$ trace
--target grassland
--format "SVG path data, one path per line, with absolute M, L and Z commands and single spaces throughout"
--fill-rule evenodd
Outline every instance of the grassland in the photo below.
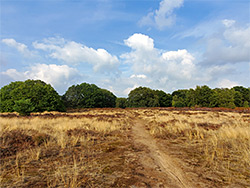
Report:
M 73 114 L 52 113 L 34 114 L 29 118 L 21 117 L 1 117 L 1 134 L 0 138 L 1 146 L 1 187 L 120 187 L 124 184 L 129 185 L 128 181 L 134 183 L 132 172 L 136 165 L 129 166 L 133 161 L 132 157 L 126 157 L 133 150 L 124 133 L 131 128 L 132 123 L 128 116 L 118 110 L 95 110 Z
M 20 117 L 15 114 L 1 114 L 0 121 L 1 128 L 0 133 L 0 150 L 1 158 L 0 187 L 134 187 L 154 187 L 157 181 L 157 177 L 151 180 L 143 173 L 143 165 L 139 159 L 139 152 L 144 149 L 136 145 L 133 139 L 132 131 L 135 121 L 140 120 L 156 141 L 166 148 L 171 156 L 180 160 L 184 170 L 208 187 L 248 187 L 250 183 L 250 114 L 248 109 L 244 113 L 222 111 L 156 108 L 151 109 L 91 109 L 73 113 L 67 113 L 47 112 L 39 114 L 33 114 L 29 117 Z
M 190 172 L 195 173 L 202 178 L 207 180 L 215 186 L 220 187 L 227 185 L 231 185 L 233 187 L 250 187 L 250 114 L 248 113 L 227 112 L 211 111 L 168 111 L 161 109 L 149 110 L 145 109 L 143 110 L 138 110 L 139 118 L 144 120 L 149 131 L 160 142 L 164 143 L 166 147 L 168 147 L 173 156 L 181 158 L 190 168 Z

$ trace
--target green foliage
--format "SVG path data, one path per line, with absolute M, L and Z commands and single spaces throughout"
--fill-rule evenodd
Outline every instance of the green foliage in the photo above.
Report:
M 197 86 L 195 90 L 195 104 L 202 107 L 208 107 L 210 104 L 211 97 L 213 93 L 213 90 L 208 87 L 209 86 L 203 85 L 205 86 Z
M 126 108 L 127 104 L 127 99 L 125 98 L 117 98 L 116 101 L 116 108 L 124 108 L 122 109 Z
M 158 97 L 159 101 L 160 108 L 161 107 L 171 107 L 172 105 L 172 95 L 168 94 L 167 95 L 164 91 L 160 90 L 156 90 L 155 93 Z
M 201 107 L 224 107 L 228 108 L 243 107 L 249 107 L 250 103 L 250 88 L 245 88 L 242 86 L 237 86 L 231 89 L 211 89 L 207 86 L 197 86 L 196 89 L 183 89 L 175 91 L 170 95 L 161 90 L 155 90 L 145 87 L 138 87 L 130 92 L 128 98 L 117 98 L 112 92 L 100 88 L 93 84 L 83 83 L 79 85 L 72 85 L 61 98 L 52 86 L 40 80 L 26 80 L 25 82 L 19 81 L 11 83 L 1 88 L 0 93 L 0 112 L 12 112 L 16 111 L 23 115 L 28 115 L 32 112 L 53 111 L 64 111 L 66 110 L 65 106 L 71 108 L 91 108 L 114 107 L 120 108 L 133 107 L 192 107 L 196 106 Z
M 230 108 L 234 108 L 236 107 L 234 103 L 234 95 L 235 91 L 233 90 L 228 89 L 226 88 L 220 89 L 216 88 L 218 89 L 214 89 L 214 92 L 212 96 L 211 95 L 210 107 L 221 107 Z
M 172 94 L 173 97 L 176 96 L 183 99 L 186 99 L 186 97 L 188 90 L 184 89 L 179 89 L 181 90 L 174 91 Z
M 250 88 L 245 88 L 242 86 L 236 86 L 232 88 L 234 89 L 232 90 L 236 91 L 235 96 L 235 105 L 238 107 L 243 107 L 245 102 L 245 104 L 250 104 Z
M 243 107 L 243 102 L 244 104 L 242 93 L 238 92 L 240 91 L 235 91 L 234 94 L 234 102 L 237 108 L 238 107 Z
M 179 98 L 176 94 L 174 97 L 173 95 L 172 106 L 175 107 L 185 107 L 186 106 L 185 103 L 184 99 L 180 97 Z
M 83 83 L 79 85 L 74 85 L 69 88 L 63 96 L 62 98 L 66 106 L 72 108 L 94 108 L 111 107 L 115 107 L 116 103 L 116 96 L 108 90 L 102 89 L 93 84 Z
M 188 107 L 191 107 L 198 106 L 196 103 L 196 97 L 195 90 L 191 89 L 189 89 L 186 94 L 186 103 Z
M 159 106 L 159 99 L 158 97 L 152 89 L 145 87 L 138 87 L 130 92 L 128 96 L 128 107 L 155 107 Z
M 32 110 L 33 112 L 52 111 L 65 111 L 65 108 L 58 94 L 51 85 L 47 84 L 44 82 L 40 80 L 27 80 L 24 82 L 19 81 L 17 82 L 13 82 L 1 88 L 0 93 L 0 99 L 1 103 L 0 110 L 2 112 L 11 112 L 15 111 L 14 106 L 16 106 L 19 102 L 16 101 L 20 101 L 24 102 L 23 100 L 29 99 L 31 104 L 34 109 Z
M 248 101 L 244 101 L 243 106 L 244 107 L 248 108 L 249 106 L 249 105 Z
M 20 114 L 18 115 L 25 116 L 29 116 L 31 112 L 33 112 L 35 108 L 31 102 L 31 100 L 29 99 L 20 99 L 22 100 L 15 101 L 15 105 L 13 107 L 14 111 L 18 112 Z
M 188 100 L 187 102 L 188 90 L 184 89 L 181 90 L 178 90 L 173 92 L 172 95 L 173 99 L 172 102 L 172 106 L 175 107 L 183 107 L 187 106 Z

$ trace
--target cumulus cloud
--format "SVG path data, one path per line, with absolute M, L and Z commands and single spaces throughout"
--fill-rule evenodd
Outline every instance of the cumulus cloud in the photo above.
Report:
M 11 47 L 15 48 L 22 54 L 27 57 L 32 57 L 34 54 L 34 52 L 30 51 L 26 45 L 25 44 L 19 43 L 14 39 L 9 38 L 7 39 L 2 39 L 2 42 L 7 45 Z
M 148 13 L 148 15 L 142 18 L 139 22 L 140 25 L 145 26 L 152 26 L 156 27 L 161 30 L 174 24 L 175 22 L 176 17 L 173 13 L 174 9 L 181 7 L 183 4 L 184 0 L 163 0 L 160 2 L 159 9 L 156 10 L 152 12 Z
M 66 87 L 70 86 L 71 84 L 75 84 L 75 83 L 80 75 L 78 71 L 74 68 L 72 68 L 66 65 L 60 65 L 52 64 L 48 65 L 44 64 L 36 64 L 36 65 L 29 67 L 27 71 L 21 72 L 20 72 L 15 69 L 9 69 L 4 72 L 1 72 L 1 77 L 6 76 L 10 78 L 15 81 L 18 80 L 34 79 L 38 79 L 50 84 L 60 93 L 64 92 Z
M 129 53 L 122 54 L 120 57 L 122 60 L 130 65 L 133 72 L 132 76 L 130 76 L 131 79 L 138 78 L 148 78 L 143 80 L 138 80 L 140 84 L 144 84 L 156 88 L 169 88 L 174 86 L 177 82 L 185 84 L 189 82 L 195 77 L 196 73 L 196 67 L 194 63 L 195 59 L 189 52 L 185 49 L 174 51 L 163 51 L 162 49 L 158 49 L 154 47 L 154 40 L 148 36 L 141 34 L 134 34 L 123 42 L 132 49 Z M 136 83 L 131 83 L 132 85 L 136 85 Z
M 149 87 L 153 89 L 160 89 L 169 92 L 182 88 L 193 88 L 197 85 L 202 85 L 206 84 L 212 87 L 232 87 L 246 82 L 241 74 L 248 74 L 250 62 L 248 53 L 250 48 L 249 39 L 250 26 L 238 28 L 233 21 L 224 21 L 220 21 L 222 31 L 219 35 L 217 34 L 206 35 L 204 42 L 206 46 L 202 61 L 195 56 L 186 49 L 181 49 L 173 51 L 167 51 L 163 49 L 159 49 L 155 47 L 153 38 L 141 33 L 136 33 L 124 40 L 124 44 L 131 49 L 117 57 L 103 49 L 94 49 L 73 41 L 69 41 L 62 38 L 49 38 L 45 39 L 41 42 L 34 42 L 33 46 L 42 61 L 50 59 L 49 61 L 59 60 L 68 65 L 45 64 L 39 63 L 26 68 L 24 72 L 17 69 L 8 69 L 0 73 L 1 79 L 1 85 L 18 80 L 35 79 L 39 79 L 51 84 L 61 95 L 70 86 L 85 81 L 96 84 L 100 87 L 110 89 L 118 96 L 125 96 L 133 89 L 139 86 Z M 3 39 L 2 42 L 15 48 L 22 53 L 29 51 L 27 46 L 12 40 Z M 118 76 L 107 74 L 99 74 L 102 72 L 118 72 L 120 64 L 123 72 Z M 87 78 L 79 73 L 81 69 L 89 73 Z M 247 70 L 243 68 L 239 69 L 237 66 L 243 64 L 247 65 Z M 91 65 L 95 73 L 89 70 L 89 66 L 86 71 L 86 64 Z M 69 65 L 79 65 L 73 68 Z M 244 62 L 241 64 L 235 64 L 239 62 Z M 46 53 L 38 53 L 42 51 Z
M 182 49 L 184 50 L 172 51 L 166 52 L 162 54 L 162 58 L 167 62 L 169 68 L 168 69 L 169 72 L 176 72 L 177 69 L 178 71 L 178 76 L 179 74 L 182 78 L 191 79 L 193 74 L 195 70 L 195 64 L 193 63 L 195 59 L 186 49 Z
M 59 38 L 51 38 L 43 41 L 42 43 L 36 42 L 33 43 L 34 48 L 41 50 L 47 51 L 50 53 L 49 57 L 59 60 L 61 60 L 67 63 L 75 65 L 82 63 L 85 63 L 93 65 L 93 70 L 96 72 L 105 72 L 112 73 L 110 72 L 117 73 L 118 71 L 119 61 L 117 57 L 112 55 L 109 53 L 104 49 L 98 49 L 96 50 L 79 43 L 77 43 L 73 41 L 67 41 L 63 39 Z
M 126 44 L 129 48 L 130 47 L 135 50 L 149 50 L 149 51 L 154 49 L 154 40 L 146 35 L 140 34 L 141 33 L 136 33 L 134 34 L 130 37 L 128 39 L 124 40 L 125 46 Z

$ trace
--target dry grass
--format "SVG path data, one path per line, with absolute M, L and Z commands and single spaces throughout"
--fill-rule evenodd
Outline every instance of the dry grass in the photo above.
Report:
M 141 183 L 143 175 L 137 175 L 137 169 L 141 168 L 137 154 L 138 150 L 129 136 L 135 118 L 143 119 L 149 132 L 168 148 L 172 155 L 184 161 L 190 171 L 197 174 L 199 178 L 208 181 L 215 187 L 222 187 L 226 185 L 236 185 L 240 187 L 247 187 L 250 183 L 250 113 L 199 111 L 188 111 L 156 109 L 130 109 L 126 110 L 112 109 L 84 109 L 80 112 L 63 113 L 53 112 L 46 112 L 38 114 L 34 114 L 30 117 L 19 117 L 15 114 L 2 114 L 0 120 L 0 187 L 127 187 Z
M 249 114 L 242 114 L 234 112 L 222 112 L 190 111 L 166 111 L 157 109 L 153 110 L 136 110 L 140 118 L 144 119 L 151 134 L 167 143 L 169 148 L 172 144 L 172 150 L 182 151 L 182 153 L 178 152 L 174 152 L 182 158 L 194 168 L 196 172 L 200 170 L 200 175 L 207 179 L 214 182 L 216 186 L 230 184 L 242 185 L 243 188 L 250 184 L 250 131 Z
M 74 113 L 66 114 L 54 112 L 50 113 L 35 114 L 31 117 L 0 117 L 0 123 L 1 127 L 0 136 L 1 162 L 1 182 L 0 187 L 99 187 L 119 187 L 126 183 L 129 174 L 133 177 L 132 171 L 136 168 L 136 163 L 132 165 L 126 161 L 133 161 L 130 157 L 126 157 L 131 151 L 132 147 L 127 138 L 127 132 L 131 127 L 131 121 L 125 111 L 115 110 L 93 110 L 80 113 Z M 128 187 L 133 181 L 130 183 L 127 182 Z

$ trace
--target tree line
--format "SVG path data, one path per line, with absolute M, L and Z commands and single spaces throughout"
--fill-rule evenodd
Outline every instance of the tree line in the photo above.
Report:
M 138 87 L 130 92 L 127 98 L 118 98 L 111 92 L 105 89 L 100 88 L 94 84 L 83 83 L 78 85 L 74 85 L 68 88 L 64 95 L 60 96 L 52 86 L 40 80 L 27 80 L 23 82 L 19 81 L 13 82 L 1 88 L 0 93 L 0 112 L 18 112 L 22 115 L 28 115 L 32 112 L 55 111 L 66 111 L 67 108 L 104 108 L 109 107 L 113 108 L 115 107 L 119 108 L 136 107 L 223 107 L 227 108 L 244 107 L 249 107 L 250 103 L 250 88 L 246 88 L 242 86 L 236 86 L 230 89 L 226 88 L 218 88 L 212 89 L 205 85 L 203 86 L 198 86 L 194 89 L 183 89 L 177 90 L 171 93 L 166 93 L 161 90 L 154 90 L 147 87 Z

